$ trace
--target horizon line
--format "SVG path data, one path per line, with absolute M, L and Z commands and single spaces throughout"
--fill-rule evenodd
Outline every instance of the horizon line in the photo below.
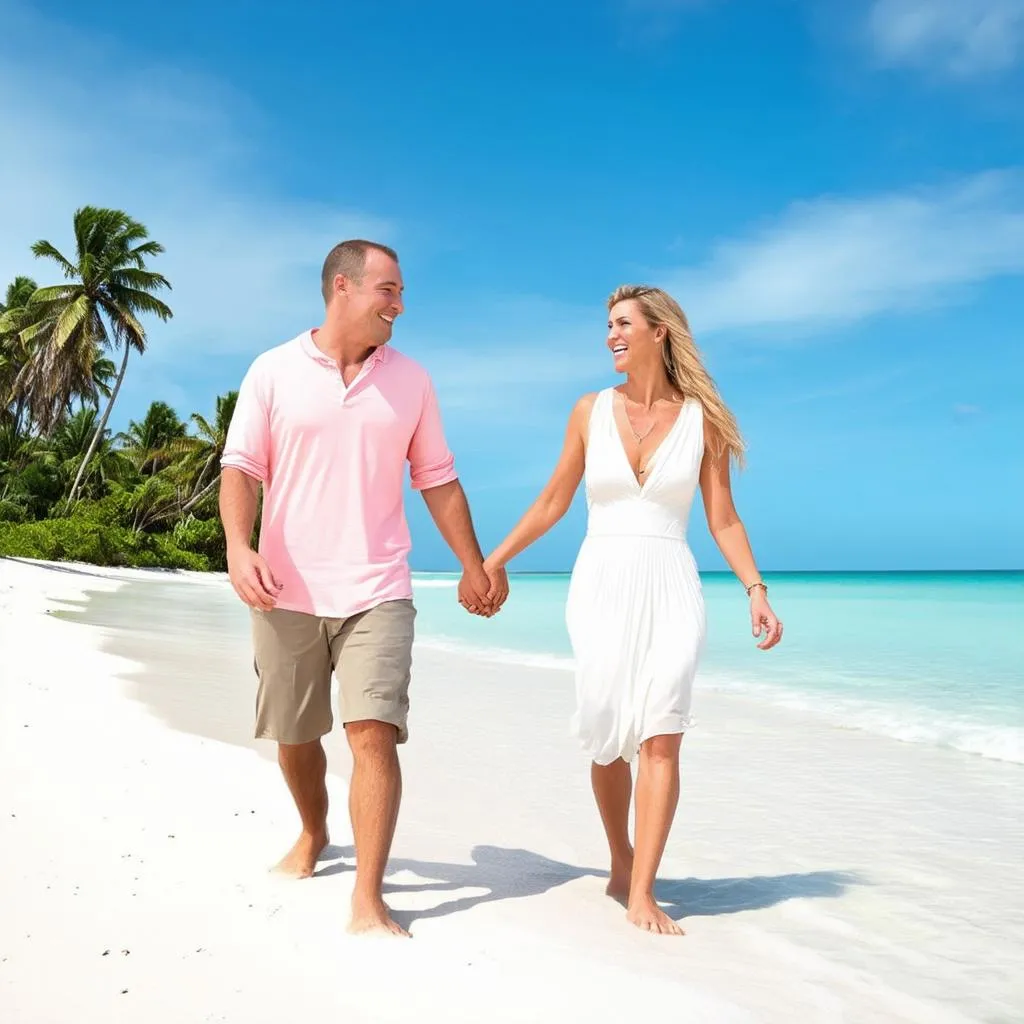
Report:
M 945 574 L 1024 574 L 1024 567 L 1014 568 L 908 568 L 884 569 L 808 569 L 764 570 L 763 576 L 822 575 Z M 510 575 L 524 576 L 529 575 L 570 575 L 573 570 L 569 569 L 547 569 L 507 570 Z M 461 575 L 460 570 L 446 569 L 430 569 L 412 568 L 411 573 L 418 574 L 443 575 L 456 577 Z M 733 576 L 732 570 L 699 570 L 700 576 Z

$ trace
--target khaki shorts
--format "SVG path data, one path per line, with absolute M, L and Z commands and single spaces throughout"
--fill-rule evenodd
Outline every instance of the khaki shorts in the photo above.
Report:
M 410 600 L 393 600 L 346 618 L 326 618 L 285 609 L 252 610 L 254 665 L 258 679 L 255 737 L 290 744 L 299 744 L 316 740 L 330 732 L 333 725 L 331 690 L 332 672 L 338 679 L 342 722 L 375 720 L 396 726 L 399 744 L 408 740 L 409 691 L 415 610 Z

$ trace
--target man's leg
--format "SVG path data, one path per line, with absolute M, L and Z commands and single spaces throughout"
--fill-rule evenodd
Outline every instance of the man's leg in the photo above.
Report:
M 320 740 L 300 744 L 278 744 L 278 756 L 279 764 L 300 816 L 302 831 L 295 845 L 276 867 L 276 871 L 299 878 L 312 876 L 318 857 L 329 842 L 327 823 L 328 799 L 326 784 L 326 756 Z
M 274 870 L 300 879 L 312 876 L 317 859 L 328 841 L 327 822 L 326 758 L 320 739 L 332 728 L 331 695 L 331 653 L 324 622 L 316 616 L 287 610 L 253 611 L 254 664 L 259 678 L 255 737 L 277 741 L 279 764 L 298 811 L 301 824 L 301 836 Z
M 349 801 L 356 852 L 357 869 L 350 928 L 353 932 L 384 931 L 401 935 L 407 934 L 392 918 L 382 898 L 382 884 L 398 818 L 402 784 L 397 745 L 406 741 L 415 611 L 411 601 L 388 601 L 346 620 L 330 641 L 339 680 L 343 717 L 353 759 Z
M 353 758 L 353 770 L 350 783 L 349 804 L 355 846 L 357 867 L 350 930 L 354 932 L 384 930 L 401 935 L 409 934 L 393 921 L 382 897 L 383 880 L 397 822 L 402 786 L 400 766 L 396 746 L 396 729 L 391 724 L 375 721 L 357 721 L 345 726 Z

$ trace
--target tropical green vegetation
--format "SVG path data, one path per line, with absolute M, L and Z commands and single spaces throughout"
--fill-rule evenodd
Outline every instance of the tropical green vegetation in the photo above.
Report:
M 216 506 L 219 461 L 237 395 L 233 391 L 218 398 L 208 418 L 195 412 L 184 421 L 166 402 L 154 401 L 141 419 L 115 435 L 108 425 L 132 355 L 143 356 L 147 345 L 145 319 L 171 320 L 173 313 L 160 296 L 172 287 L 150 264 L 164 251 L 141 224 L 122 211 L 84 206 L 73 214 L 74 252 L 68 256 L 46 239 L 31 246 L 41 271 L 64 277 L 62 283 L 41 286 L 30 276 L 20 276 L 8 285 L 0 306 L 0 554 L 101 564 L 223 570 L 225 563 L 223 537 Z

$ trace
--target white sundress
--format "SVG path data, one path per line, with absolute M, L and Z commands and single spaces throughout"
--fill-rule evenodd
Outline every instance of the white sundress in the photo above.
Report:
M 576 708 L 570 728 L 592 761 L 605 766 L 619 758 L 632 762 L 644 740 L 654 735 L 684 732 L 692 723 L 690 712 L 693 681 L 706 636 L 704 601 L 696 564 L 686 540 L 686 530 L 704 451 L 703 408 L 699 401 L 686 398 L 675 422 L 653 454 L 645 480 L 639 483 L 629 462 L 614 416 L 615 389 L 607 388 L 596 396 L 589 423 L 585 470 L 588 527 L 572 572 L 566 608 L 566 622 L 575 662 Z

